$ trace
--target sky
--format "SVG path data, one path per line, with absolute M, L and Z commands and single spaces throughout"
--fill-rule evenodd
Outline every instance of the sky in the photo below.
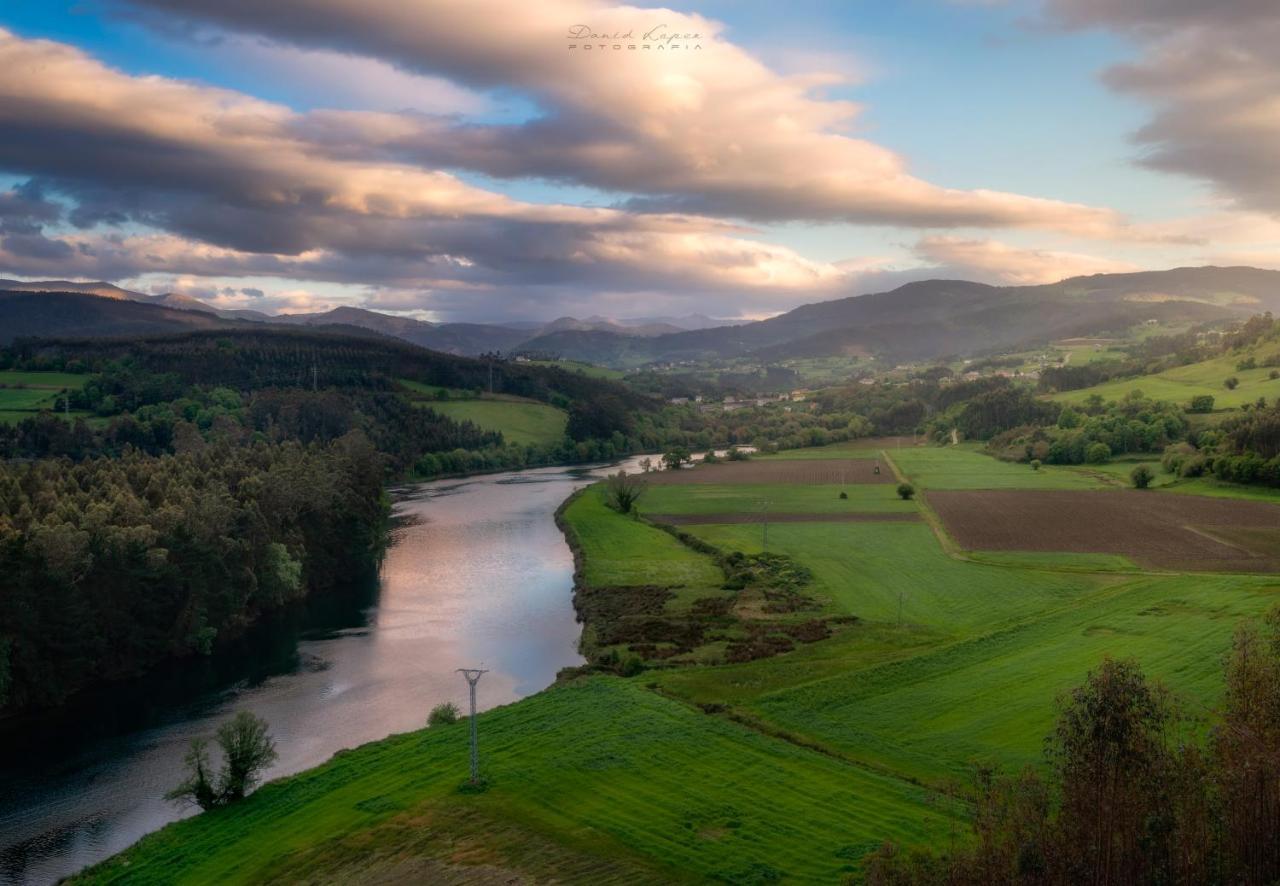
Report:
M 904 0 L 900 2 L 716 0 L 665 7 L 568 0 L 4 0 L 0 23 L 0 277 L 109 281 L 148 293 L 183 292 L 221 307 L 295 313 L 351 305 L 438 321 L 550 320 L 564 315 L 764 317 L 815 301 L 886 290 L 912 280 L 944 276 L 1021 286 L 1086 274 L 1209 264 L 1280 268 L 1280 42 L 1280 2 L 1265 0 Z

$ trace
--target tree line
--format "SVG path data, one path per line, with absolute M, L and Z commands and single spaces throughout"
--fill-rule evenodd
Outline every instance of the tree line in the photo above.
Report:
M 98 682 L 136 676 L 166 659 L 209 652 L 218 641 L 238 635 L 263 615 L 317 591 L 329 591 L 378 561 L 388 514 L 383 458 L 364 434 L 355 430 L 333 441 L 310 443 L 198 443 L 179 453 L 156 456 L 133 450 L 117 456 L 0 463 L 0 572 L 5 578 L 0 600 L 0 711 L 58 704 L 77 691 Z

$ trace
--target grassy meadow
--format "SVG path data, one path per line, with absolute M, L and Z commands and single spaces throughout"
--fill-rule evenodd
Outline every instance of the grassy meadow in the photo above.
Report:
M 1280 396 L 1280 379 L 1270 379 L 1272 368 L 1262 367 L 1240 371 L 1235 367 L 1244 355 L 1230 354 L 1206 361 L 1174 368 L 1158 374 L 1114 381 L 1087 388 L 1055 394 L 1051 398 L 1062 403 L 1081 404 L 1094 394 L 1102 396 L 1105 401 L 1118 400 L 1135 390 L 1140 390 L 1147 398 L 1171 401 L 1185 407 L 1194 396 L 1209 395 L 1215 397 L 1215 410 L 1235 409 L 1264 396 L 1270 403 Z M 1230 377 L 1238 378 L 1239 384 L 1234 390 L 1227 389 L 1223 383 Z M 1269 352 L 1257 354 L 1259 365 Z
M 507 442 L 518 444 L 556 444 L 564 437 L 567 417 L 564 411 L 549 405 L 535 402 L 493 399 L 437 401 L 425 404 L 434 411 L 459 421 L 469 421 L 483 429 L 502 432 Z
M 14 423 L 52 409 L 63 391 L 78 390 L 88 381 L 89 375 L 58 372 L 0 370 L 0 423 Z M 73 416 L 88 413 L 72 412 Z

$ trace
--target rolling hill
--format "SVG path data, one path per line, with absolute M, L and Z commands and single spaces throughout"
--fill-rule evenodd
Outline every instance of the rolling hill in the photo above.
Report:
M 250 311 L 217 311 L 194 298 L 175 293 L 153 297 L 105 284 L 0 281 L 0 327 L 10 339 L 16 335 L 116 335 L 249 320 L 274 324 L 359 327 L 446 353 L 473 355 L 488 352 L 534 352 L 613 367 L 630 367 L 658 361 L 702 360 L 749 356 L 763 360 L 873 354 L 887 360 L 924 360 L 946 355 L 967 355 L 1039 345 L 1055 339 L 1121 333 L 1147 320 L 1186 325 L 1224 321 L 1280 308 L 1280 272 L 1246 267 L 1204 267 L 1069 278 L 1054 284 L 1002 287 L 961 280 L 926 280 L 906 284 L 894 290 L 809 304 L 767 320 L 737 325 L 707 326 L 708 317 L 619 321 L 594 316 L 582 321 L 567 317 L 533 328 L 525 324 L 434 323 L 346 306 L 322 313 L 270 316 Z M 39 318 L 34 301 L 15 300 L 16 290 L 41 288 L 63 291 L 62 300 Z M 146 308 L 170 313 L 147 315 Z M 703 328 L 676 329 L 681 324 Z
M 659 360 L 707 359 L 749 355 L 767 359 L 826 356 L 872 352 L 890 359 L 926 359 L 947 354 L 969 354 L 1043 343 L 1052 339 L 1122 330 L 1147 320 L 1199 323 L 1233 318 L 1280 308 L 1280 272 L 1258 269 L 1202 267 L 1127 274 L 1105 274 L 1071 278 L 1050 285 L 1002 287 L 958 280 L 930 280 L 908 283 L 894 290 L 805 305 L 771 319 L 744 325 L 678 333 L 625 342 L 602 331 L 557 333 L 532 339 L 522 347 L 562 353 L 564 357 L 623 365 Z

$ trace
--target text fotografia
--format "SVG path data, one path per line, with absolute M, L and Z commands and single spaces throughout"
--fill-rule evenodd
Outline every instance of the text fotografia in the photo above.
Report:
M 673 31 L 666 24 L 660 24 L 638 34 L 634 29 L 603 33 L 594 31 L 589 25 L 573 25 L 567 31 L 568 50 L 646 51 L 701 50 L 702 35 L 695 33 L 682 33 Z

